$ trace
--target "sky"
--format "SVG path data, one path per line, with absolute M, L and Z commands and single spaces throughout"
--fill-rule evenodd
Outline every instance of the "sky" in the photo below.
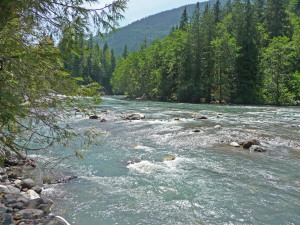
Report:
M 157 13 L 175 8 L 181 7 L 181 6 L 190 4 L 194 4 L 198 2 L 203 2 L 208 0 L 129 0 L 128 7 L 125 12 L 124 14 L 125 18 L 123 20 L 119 21 L 121 27 L 125 26 L 129 24 L 138 20 Z M 102 1 L 100 0 L 101 4 L 99 2 L 99 6 L 103 6 L 103 4 L 107 4 L 112 2 L 112 0 L 104 0 Z

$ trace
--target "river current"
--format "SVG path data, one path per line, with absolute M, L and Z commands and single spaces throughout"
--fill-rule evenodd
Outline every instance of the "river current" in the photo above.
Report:
M 67 168 L 79 178 L 65 184 L 49 185 L 42 193 L 56 199 L 52 212 L 62 216 L 72 224 L 78 225 L 141 224 L 264 224 L 300 224 L 300 107 L 286 107 L 184 104 L 126 100 L 121 97 L 104 97 L 104 102 L 96 106 L 101 118 L 105 118 L 107 122 L 102 122 L 77 115 L 71 118 L 71 123 L 77 130 L 94 128 L 104 135 L 100 136 L 101 143 L 91 147 L 91 151 L 84 151 L 84 160 L 73 160 L 66 162 L 62 169 Z M 263 153 L 251 152 L 242 148 L 235 148 L 228 145 L 233 141 L 244 141 L 251 138 L 257 138 L 268 152 Z M 134 112 L 143 113 L 146 119 L 138 121 L 126 121 L 121 117 Z M 162 161 L 166 156 L 174 156 L 176 160 Z M 208 120 L 199 120 L 199 116 L 206 116 Z M 214 128 L 220 124 L 221 129 Z

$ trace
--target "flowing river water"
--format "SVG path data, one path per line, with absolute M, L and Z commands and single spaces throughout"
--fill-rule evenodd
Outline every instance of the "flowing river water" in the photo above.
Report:
M 286 107 L 182 104 L 144 101 L 131 101 L 118 97 L 104 97 L 104 102 L 97 106 L 101 118 L 106 118 L 106 122 L 75 116 L 70 123 L 78 130 L 93 127 L 104 135 L 100 137 L 101 143 L 84 152 L 84 160 L 71 160 L 64 166 L 80 177 L 65 184 L 49 185 L 42 193 L 55 199 L 54 213 L 62 216 L 72 224 L 79 225 L 140 224 L 271 224 L 300 224 L 300 107 Z M 242 148 L 235 148 L 228 145 L 233 141 L 244 141 L 250 138 L 257 138 L 268 152 L 262 153 L 251 152 Z M 125 121 L 120 117 L 134 112 L 144 113 L 146 119 L 138 121 Z M 163 157 L 175 156 L 175 160 L 163 162 Z M 208 120 L 198 120 L 198 116 L 207 116 Z M 220 124 L 221 129 L 213 128 Z

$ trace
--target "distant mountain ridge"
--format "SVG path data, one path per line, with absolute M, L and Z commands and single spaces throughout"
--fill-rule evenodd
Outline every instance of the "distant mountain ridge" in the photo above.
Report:
M 111 49 L 114 49 L 114 51 L 117 56 L 121 55 L 126 43 L 129 51 L 139 49 L 142 44 L 142 41 L 146 39 L 149 46 L 156 38 L 163 38 L 168 35 L 173 26 L 178 25 L 182 14 L 185 7 L 187 7 L 187 12 L 190 17 L 195 9 L 196 3 L 158 13 L 147 17 L 132 23 L 124 27 L 120 28 L 114 33 L 112 33 L 106 36 L 106 40 L 97 39 L 102 46 L 106 41 Z M 209 1 L 200 3 L 200 9 L 204 10 L 206 4 L 209 4 L 211 6 L 216 3 L 217 0 L 211 0 Z M 226 0 L 220 0 L 221 3 L 223 6 Z

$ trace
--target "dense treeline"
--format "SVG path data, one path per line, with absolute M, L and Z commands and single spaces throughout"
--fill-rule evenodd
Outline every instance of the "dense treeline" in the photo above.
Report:
M 110 82 L 114 70 L 116 66 L 116 58 L 113 50 L 110 50 L 107 43 L 105 43 L 104 47 L 100 48 L 99 44 L 94 41 L 92 36 L 87 40 L 82 36 L 76 36 L 73 40 L 73 44 L 70 40 L 69 36 L 67 34 L 62 40 L 60 44 L 60 49 L 64 54 L 64 69 L 68 72 L 74 77 L 78 78 L 82 78 L 82 83 L 86 85 L 95 82 L 100 83 L 104 90 L 101 90 L 107 94 L 112 94 L 112 88 Z M 66 53 L 65 43 L 71 44 L 73 51 Z
M 253 2 L 249 0 L 239 0 L 233 1 L 229 0 L 225 6 L 221 7 L 219 0 L 211 7 L 207 5 L 201 14 L 198 2 L 192 16 L 188 17 L 185 9 L 183 13 L 178 27 L 174 28 L 164 40 L 158 39 L 150 46 L 143 45 L 140 51 L 133 51 L 127 57 L 123 57 L 119 60 L 111 82 L 115 93 L 123 93 L 133 97 L 139 97 L 143 96 L 150 99 L 166 100 L 171 99 L 183 102 L 209 102 L 213 101 L 237 103 L 299 104 L 300 100 L 300 20 L 299 16 L 300 0 L 257 0 Z

